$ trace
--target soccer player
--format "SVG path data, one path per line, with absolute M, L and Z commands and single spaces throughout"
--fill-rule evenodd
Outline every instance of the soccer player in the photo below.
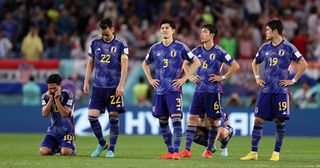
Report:
M 230 125 L 228 120 L 228 116 L 226 113 L 222 113 L 221 122 L 220 126 L 219 126 L 217 135 L 214 141 L 214 145 L 213 152 L 217 151 L 216 150 L 216 145 L 217 141 L 220 141 L 221 143 L 221 151 L 220 156 L 225 157 L 229 156 L 228 155 L 227 145 L 233 135 L 233 129 Z M 205 147 L 209 146 L 208 145 L 208 136 L 209 132 L 210 124 L 207 118 L 199 118 L 198 123 L 196 129 L 195 135 L 192 141 Z
M 211 24 L 206 25 L 202 26 L 201 33 L 201 42 L 203 45 L 196 47 L 192 52 L 198 57 L 202 64 L 202 65 L 197 71 L 197 76 L 192 76 L 188 79 L 196 84 L 195 93 L 194 93 L 190 109 L 190 113 L 186 132 L 186 145 L 184 150 L 179 154 L 183 157 L 189 158 L 192 157 L 191 150 L 192 141 L 195 134 L 198 119 L 200 115 L 204 116 L 205 115 L 209 118 L 210 124 L 208 143 L 207 149 L 203 152 L 202 156 L 205 158 L 211 158 L 212 156 L 213 145 L 218 131 L 219 125 L 219 121 L 221 117 L 221 93 L 223 93 L 221 86 L 221 81 L 230 78 L 239 68 L 238 63 L 234 60 L 231 57 L 226 51 L 216 44 L 214 43 L 214 39 L 218 32 L 217 28 Z M 221 67 L 224 63 L 230 66 L 227 72 L 223 75 L 221 75 Z M 188 72 L 189 70 L 188 65 L 184 68 Z
M 58 74 L 52 74 L 47 78 L 46 82 L 48 85 L 48 91 L 42 95 L 42 116 L 46 117 L 50 116 L 50 123 L 46 132 L 46 135 L 42 141 L 39 151 L 40 155 L 53 155 L 60 152 L 64 156 L 71 156 L 76 154 L 75 141 L 75 136 L 73 122 L 73 115 L 74 97 L 71 91 L 62 89 L 61 85 L 62 79 Z
M 84 86 L 83 90 L 86 95 L 89 91 L 89 80 L 94 68 L 95 70 L 95 77 L 94 79 L 92 93 L 89 106 L 88 118 L 92 129 L 98 141 L 97 149 L 91 153 L 91 157 L 98 157 L 101 155 L 102 151 L 108 149 L 106 157 L 112 158 L 114 157 L 115 147 L 119 132 L 119 113 L 125 112 L 124 101 L 123 97 L 124 91 L 124 87 L 128 66 L 128 47 L 125 41 L 119 38 L 114 35 L 114 28 L 111 20 L 107 18 L 100 20 L 100 30 L 102 37 L 94 39 L 92 42 L 88 52 L 89 56 L 87 64 Z M 98 118 L 100 114 L 105 112 L 105 108 L 107 108 L 109 114 L 110 130 L 110 148 L 103 136 L 101 126 Z
M 252 63 L 253 72 L 255 76 L 257 85 L 261 88 L 259 94 L 255 110 L 255 119 L 252 133 L 251 150 L 247 155 L 241 158 L 241 160 L 258 160 L 258 146 L 263 130 L 263 123 L 266 121 L 274 121 L 276 128 L 276 138 L 275 147 L 270 160 L 274 161 L 278 161 L 280 158 L 279 154 L 283 141 L 285 130 L 285 120 L 288 120 L 290 112 L 289 103 L 288 86 L 293 85 L 301 76 L 307 67 L 307 63 L 298 50 L 290 43 L 282 37 L 283 26 L 280 20 L 271 20 L 266 25 L 266 29 L 265 34 L 268 41 L 261 46 Z M 291 81 L 288 78 L 288 69 L 291 61 L 297 62 L 297 72 Z M 258 64 L 262 63 L 264 61 L 264 72 L 262 77 L 260 76 Z
M 180 159 L 179 150 L 181 142 L 182 132 L 181 122 L 182 116 L 182 108 L 181 85 L 185 83 L 190 75 L 193 74 L 200 65 L 199 61 L 184 43 L 173 39 L 173 35 L 175 32 L 176 27 L 174 22 L 167 19 L 163 19 L 160 24 L 160 32 L 162 39 L 162 41 L 155 44 L 151 47 L 145 59 L 142 64 L 143 69 L 149 82 L 154 87 L 153 108 L 153 116 L 159 119 L 160 127 L 164 141 L 167 146 L 168 152 L 159 158 L 164 159 L 171 159 L 178 160 Z M 184 60 L 193 63 L 189 72 L 182 77 L 183 64 Z M 155 78 L 152 77 L 149 66 L 150 63 L 155 63 Z M 173 136 L 168 124 L 169 116 L 172 120 L 173 130 Z M 173 145 L 172 142 L 172 137 L 173 139 Z

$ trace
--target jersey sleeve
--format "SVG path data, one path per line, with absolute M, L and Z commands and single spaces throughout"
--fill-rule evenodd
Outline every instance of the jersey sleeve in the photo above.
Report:
M 43 106 L 47 105 L 47 104 L 49 100 L 49 98 L 46 94 L 45 92 L 41 97 L 41 105 Z
M 122 54 L 129 55 L 129 51 L 127 43 L 123 40 L 121 40 L 122 45 L 123 49 L 121 54 L 124 55 Z
M 255 59 L 256 59 L 256 63 L 259 64 L 263 62 L 264 58 L 262 54 L 261 55 L 263 48 L 263 46 L 261 46 L 256 54 Z
M 194 55 L 192 51 L 190 51 L 189 47 L 184 44 L 183 43 L 182 52 L 183 53 L 181 53 L 184 60 L 186 60 L 192 63 L 193 61 L 193 59 Z
M 291 45 L 290 46 L 291 50 L 290 54 L 289 59 L 293 61 L 298 62 L 301 60 L 302 56 L 302 55 L 295 46 Z
M 233 60 L 233 59 L 226 51 L 222 49 L 220 52 L 221 58 L 220 56 L 220 61 L 229 65 L 231 65 L 231 63 Z
M 72 92 L 68 90 L 67 89 L 64 95 L 63 93 L 63 101 L 60 103 L 64 106 L 68 106 L 66 107 L 72 108 L 74 104 L 74 96 Z
M 145 61 L 147 64 L 150 64 L 154 62 L 154 56 L 153 52 L 154 48 L 152 46 L 146 56 Z
M 94 52 L 93 54 L 94 51 L 94 47 L 93 49 L 94 45 L 94 41 L 92 41 L 88 50 L 88 56 L 94 58 Z

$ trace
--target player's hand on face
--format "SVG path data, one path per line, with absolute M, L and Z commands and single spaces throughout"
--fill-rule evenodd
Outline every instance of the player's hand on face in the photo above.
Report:
M 209 81 L 214 82 L 219 82 L 223 80 L 221 76 L 213 74 L 211 74 L 209 78 Z
M 281 80 L 279 83 L 280 86 L 285 87 L 293 85 L 295 83 L 291 80 Z
M 199 76 L 191 76 L 189 79 L 190 81 L 194 83 L 199 84 L 201 81 Z
M 178 88 L 182 86 L 187 80 L 187 78 L 185 77 L 181 77 L 183 78 L 173 80 L 173 84 L 171 84 L 175 87 L 179 87 Z
M 49 96 L 49 99 L 53 99 L 53 95 L 49 90 L 45 93 Z
M 262 88 L 266 87 L 265 86 L 265 80 L 264 82 L 261 78 L 257 78 L 256 81 L 257 85 Z
M 84 82 L 83 91 L 84 94 L 87 95 L 89 94 L 89 84 L 86 82 Z
M 151 84 L 153 88 L 157 88 L 159 85 L 159 83 L 160 81 L 156 79 L 151 79 L 150 81 L 149 79 L 150 86 Z
M 54 95 L 55 100 L 56 99 L 59 99 L 61 96 L 61 87 L 60 85 L 57 89 L 57 90 Z
M 123 96 L 124 92 L 124 86 L 119 84 L 116 90 L 116 96 Z

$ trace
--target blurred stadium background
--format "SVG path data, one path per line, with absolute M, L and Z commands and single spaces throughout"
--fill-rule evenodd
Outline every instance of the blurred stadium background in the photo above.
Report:
M 236 135 L 248 136 L 251 132 L 253 115 L 257 92 L 257 87 L 251 69 L 251 62 L 258 48 L 264 41 L 264 25 L 269 19 L 278 18 L 282 20 L 284 27 L 284 37 L 295 45 L 308 62 L 309 68 L 295 86 L 291 87 L 291 96 L 292 118 L 289 122 L 286 135 L 293 136 L 320 136 L 319 124 L 317 120 L 320 116 L 320 1 L 316 0 L 200 0 L 155 0 L 151 1 L 143 0 L 98 0 L 94 1 L 78 0 L 0 0 L 0 107 L 2 115 L 0 122 L 0 133 L 44 133 L 48 120 L 43 119 L 40 114 L 40 95 L 46 91 L 45 79 L 48 75 L 54 73 L 60 73 L 64 79 L 63 86 L 73 91 L 76 95 L 75 122 L 77 135 L 91 135 L 89 124 L 86 117 L 89 98 L 82 95 L 82 90 L 88 47 L 92 39 L 100 35 L 97 24 L 102 17 L 109 17 L 114 21 L 117 35 L 125 39 L 129 47 L 129 70 L 125 88 L 125 101 L 128 111 L 121 119 L 121 134 L 157 135 L 159 133 L 158 124 L 151 114 L 152 90 L 145 79 L 140 65 L 151 45 L 159 40 L 158 23 L 164 18 L 173 19 L 177 24 L 177 31 L 175 38 L 185 42 L 191 49 L 200 44 L 199 39 L 200 27 L 206 23 L 212 23 L 218 26 L 219 34 L 216 38 L 215 42 L 227 50 L 240 64 L 240 71 L 233 77 L 223 83 L 224 94 L 223 99 L 224 106 L 230 114 L 231 124 L 236 128 Z M 190 82 L 183 86 L 185 112 L 187 113 L 194 87 Z M 265 130 L 265 135 L 274 135 L 271 123 Z M 107 117 L 102 117 L 106 120 L 102 124 L 107 134 L 108 130 Z M 294 63 L 290 68 L 289 79 L 295 72 Z M 14 118 L 13 122 L 7 118 Z

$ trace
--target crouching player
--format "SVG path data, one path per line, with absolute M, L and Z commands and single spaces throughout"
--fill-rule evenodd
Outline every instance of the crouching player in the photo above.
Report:
M 48 85 L 48 91 L 42 95 L 42 116 L 46 117 L 50 116 L 50 123 L 47 129 L 46 134 L 44 138 L 41 143 L 39 151 L 40 155 L 53 155 L 59 153 L 64 156 L 74 156 L 76 152 L 75 145 L 75 136 L 73 122 L 73 118 L 72 114 L 74 99 L 72 92 L 61 88 L 61 84 L 62 80 L 58 74 L 53 74 L 48 77 L 46 81 Z
M 233 129 L 230 125 L 228 119 L 228 115 L 224 113 L 223 112 L 221 119 L 221 123 L 218 129 L 218 132 L 214 142 L 214 149 L 211 151 L 215 152 L 217 150 L 216 147 L 217 141 L 220 141 L 221 143 L 221 151 L 220 156 L 225 157 L 229 156 L 228 155 L 227 145 L 233 134 Z M 207 147 L 208 143 L 209 125 L 210 125 L 208 119 L 206 118 L 200 118 L 197 126 L 195 135 L 193 139 L 193 143 L 194 142 L 201 145 L 205 147 Z

